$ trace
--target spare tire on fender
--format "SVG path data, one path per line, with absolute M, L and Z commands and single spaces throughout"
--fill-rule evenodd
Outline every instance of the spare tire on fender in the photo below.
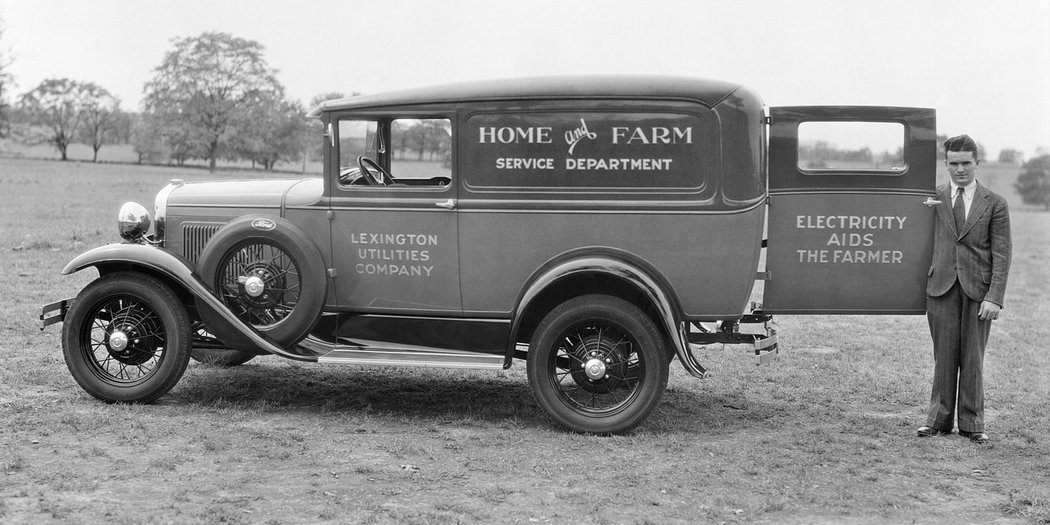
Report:
M 214 234 L 200 255 L 196 273 L 220 300 L 241 320 L 280 345 L 290 346 L 302 340 L 316 323 L 325 303 L 327 288 L 327 278 L 321 253 L 299 228 L 285 219 L 266 215 L 250 215 L 235 219 Z M 198 312 L 210 332 L 231 348 L 250 350 L 255 347 L 245 336 L 202 300 L 196 299 Z

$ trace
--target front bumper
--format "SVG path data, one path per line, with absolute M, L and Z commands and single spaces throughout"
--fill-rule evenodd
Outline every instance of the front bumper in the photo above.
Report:
M 50 325 L 63 322 L 69 309 L 76 299 L 65 299 L 48 304 L 43 306 L 39 315 L 40 329 L 43 330 Z

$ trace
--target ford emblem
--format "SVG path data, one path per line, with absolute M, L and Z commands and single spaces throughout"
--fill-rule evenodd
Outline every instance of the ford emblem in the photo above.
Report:
M 270 219 L 262 218 L 258 218 L 260 219 L 255 219 L 251 222 L 251 226 L 257 230 L 268 231 L 274 230 L 276 227 L 276 222 Z

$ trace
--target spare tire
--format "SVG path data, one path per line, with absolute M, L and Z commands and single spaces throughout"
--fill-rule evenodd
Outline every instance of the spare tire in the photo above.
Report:
M 237 218 L 214 234 L 201 254 L 196 272 L 213 292 L 242 322 L 251 326 L 280 345 L 290 346 L 302 340 L 316 323 L 325 303 L 327 288 L 327 278 L 321 253 L 299 228 L 284 219 L 260 214 Z M 251 341 L 199 298 L 197 304 L 199 314 L 210 332 L 234 349 L 255 349 Z

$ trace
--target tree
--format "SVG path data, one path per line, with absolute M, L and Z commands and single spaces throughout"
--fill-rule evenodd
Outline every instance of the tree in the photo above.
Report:
M 1015 189 L 1022 198 L 1023 204 L 1042 205 L 1046 210 L 1050 210 L 1050 155 L 1044 155 L 1035 158 L 1024 164 L 1023 170 L 1014 185 Z
M 130 141 L 138 157 L 138 164 L 145 162 L 154 163 L 169 155 L 165 138 L 160 129 L 152 120 L 151 116 L 143 114 L 138 114 L 130 117 L 131 124 Z
M 115 143 L 124 118 L 119 106 L 119 101 L 106 90 L 93 84 L 84 84 L 85 99 L 80 110 L 82 115 L 81 139 L 93 149 L 93 162 L 97 162 L 99 149 L 106 143 Z
M 998 160 L 1001 163 L 1017 164 L 1023 162 L 1023 153 L 1015 149 L 1007 148 L 1001 150 L 999 155 Z
M 8 101 L 9 92 L 13 83 L 13 77 L 9 72 L 9 68 L 12 62 L 3 46 L 3 36 L 4 30 L 3 21 L 0 19 L 0 139 L 7 137 L 10 133 L 11 128 L 10 123 L 11 114 L 10 113 L 11 107 Z
M 94 97 L 105 91 L 94 84 L 64 79 L 47 79 L 31 91 L 21 97 L 19 105 L 31 125 L 45 128 L 39 140 L 52 144 L 59 152 L 63 161 L 68 160 L 67 153 L 68 146 L 75 139 L 78 128 L 82 125 L 87 113 L 87 109 L 97 103 Z
M 315 139 L 323 133 L 322 126 L 319 120 L 315 119 L 309 119 L 308 127 L 317 131 L 311 131 L 308 129 L 304 138 L 303 169 L 305 173 L 307 157 L 319 160 L 323 159 L 323 141 Z M 312 110 L 316 108 L 326 101 L 346 98 L 345 94 L 341 92 L 329 92 L 314 96 L 311 100 L 308 109 Z M 361 93 L 353 92 L 350 96 L 357 96 Z
M 239 157 L 248 159 L 262 166 L 267 171 L 273 170 L 279 160 L 294 160 L 299 158 L 303 147 L 303 136 L 308 126 L 304 110 L 300 103 L 283 100 L 280 92 L 272 95 L 262 94 L 250 105 L 242 116 L 244 120 L 233 127 L 235 133 L 230 139 L 231 148 Z
M 174 49 L 166 54 L 160 66 L 155 69 L 153 78 L 145 85 L 144 107 L 165 130 L 166 138 L 181 143 L 168 143 L 171 150 L 208 159 L 210 170 L 214 171 L 217 159 L 228 146 L 236 124 L 248 121 L 247 114 L 259 99 L 279 97 L 283 90 L 263 57 L 263 46 L 256 42 L 235 37 L 227 33 L 207 32 L 195 37 L 174 39 Z
M 308 110 L 312 110 L 316 108 L 326 101 L 347 98 L 345 94 L 341 92 L 329 92 L 317 95 L 312 98 Z M 352 92 L 351 96 L 358 96 L 360 92 Z
M 431 161 L 436 156 L 441 159 L 450 158 L 451 146 L 451 138 L 450 131 L 439 120 L 424 120 L 426 148 L 430 153 Z

